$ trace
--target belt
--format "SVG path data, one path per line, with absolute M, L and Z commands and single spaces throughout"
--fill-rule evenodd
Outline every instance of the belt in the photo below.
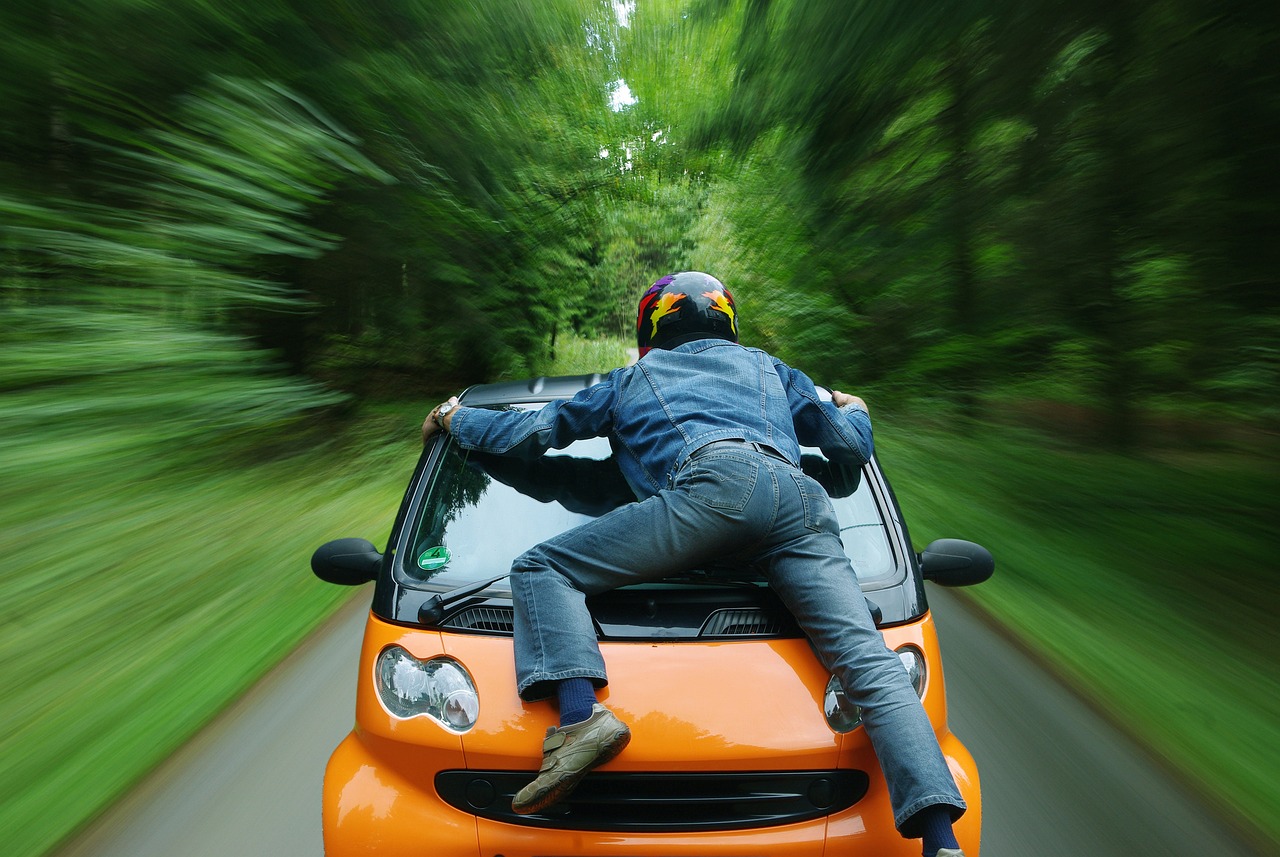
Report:
M 726 439 L 711 442 L 695 450 L 690 457 L 696 457 L 713 449 L 730 447 L 739 449 L 746 448 L 753 449 L 760 453 L 780 460 L 790 465 L 795 466 L 785 455 L 775 448 L 767 444 L 741 439 Z

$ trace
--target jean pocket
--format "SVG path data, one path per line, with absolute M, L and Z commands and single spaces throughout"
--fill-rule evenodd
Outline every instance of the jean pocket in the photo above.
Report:
M 796 483 L 803 507 L 804 523 L 805 527 L 814 532 L 833 532 L 838 534 L 839 528 L 829 496 L 820 483 L 800 472 L 794 470 L 790 475 Z
M 689 468 L 687 476 L 676 485 L 706 505 L 715 508 L 741 512 L 746 506 L 756 485 L 759 467 L 757 463 L 741 457 L 725 457 L 719 458 L 704 458 L 693 462 Z

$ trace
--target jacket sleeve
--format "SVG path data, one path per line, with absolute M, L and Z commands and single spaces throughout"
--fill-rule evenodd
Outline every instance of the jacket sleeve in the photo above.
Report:
M 786 392 L 798 441 L 803 445 L 818 447 L 831 460 L 860 466 L 870 460 L 874 450 L 872 427 L 869 415 L 864 409 L 852 404 L 839 408 L 832 402 L 820 399 L 813 381 L 802 372 L 788 366 L 775 358 L 775 366 Z
M 604 381 L 582 391 L 570 399 L 553 401 L 536 411 L 504 410 L 463 407 L 452 417 L 450 433 L 458 444 L 466 449 L 498 454 L 540 455 L 550 448 L 560 449 L 579 439 L 607 435 L 612 428 L 614 406 L 617 399 L 616 371 Z

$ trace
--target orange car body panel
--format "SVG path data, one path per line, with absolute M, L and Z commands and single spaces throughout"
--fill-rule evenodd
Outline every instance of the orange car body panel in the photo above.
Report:
M 674 833 L 601 832 L 527 827 L 480 818 L 445 804 L 435 793 L 433 774 L 442 769 L 537 770 L 544 731 L 557 722 L 552 704 L 522 702 L 516 694 L 511 638 L 404 628 L 370 615 L 360 661 L 355 729 L 332 755 L 326 773 L 323 808 L 326 854 L 333 857 L 356 855 L 453 857 L 457 855 L 589 855 L 593 857 L 690 855 L 864 855 L 875 857 L 918 856 L 919 842 L 904 840 L 894 831 L 886 787 L 863 729 L 842 735 L 831 732 L 821 711 L 828 677 L 803 639 L 770 639 L 723 642 L 633 642 L 601 644 L 611 683 L 599 696 L 633 729 L 631 745 L 602 771 L 729 771 L 859 769 L 871 775 L 869 792 L 849 809 L 807 822 L 745 830 Z M 401 645 L 420 660 L 445 654 L 464 664 L 478 686 L 480 709 L 475 727 L 460 737 L 424 716 L 403 720 L 388 714 L 377 698 L 373 683 L 375 658 L 388 645 Z M 969 810 L 955 828 L 968 857 L 978 857 L 982 807 L 975 764 L 961 742 L 948 731 L 939 649 L 932 617 L 927 615 L 917 622 L 883 630 L 890 648 L 911 644 L 926 654 L 926 685 L 923 701 Z

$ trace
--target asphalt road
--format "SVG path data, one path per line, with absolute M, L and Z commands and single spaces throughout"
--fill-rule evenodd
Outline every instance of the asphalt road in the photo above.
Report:
M 983 857 L 1256 857 L 1139 750 L 964 606 L 954 595 L 931 586 L 930 595 L 942 638 L 952 724 L 978 760 L 984 793 Z M 311 641 L 69 847 L 58 857 L 257 857 L 317 857 L 322 853 L 319 788 L 327 755 L 352 726 L 358 650 L 370 593 L 365 590 Z
M 979 764 L 983 795 L 983 857 L 1247 857 L 1257 857 L 1133 743 L 971 612 L 957 596 L 929 585 L 929 597 L 938 625 L 944 660 L 951 728 L 964 740 Z

